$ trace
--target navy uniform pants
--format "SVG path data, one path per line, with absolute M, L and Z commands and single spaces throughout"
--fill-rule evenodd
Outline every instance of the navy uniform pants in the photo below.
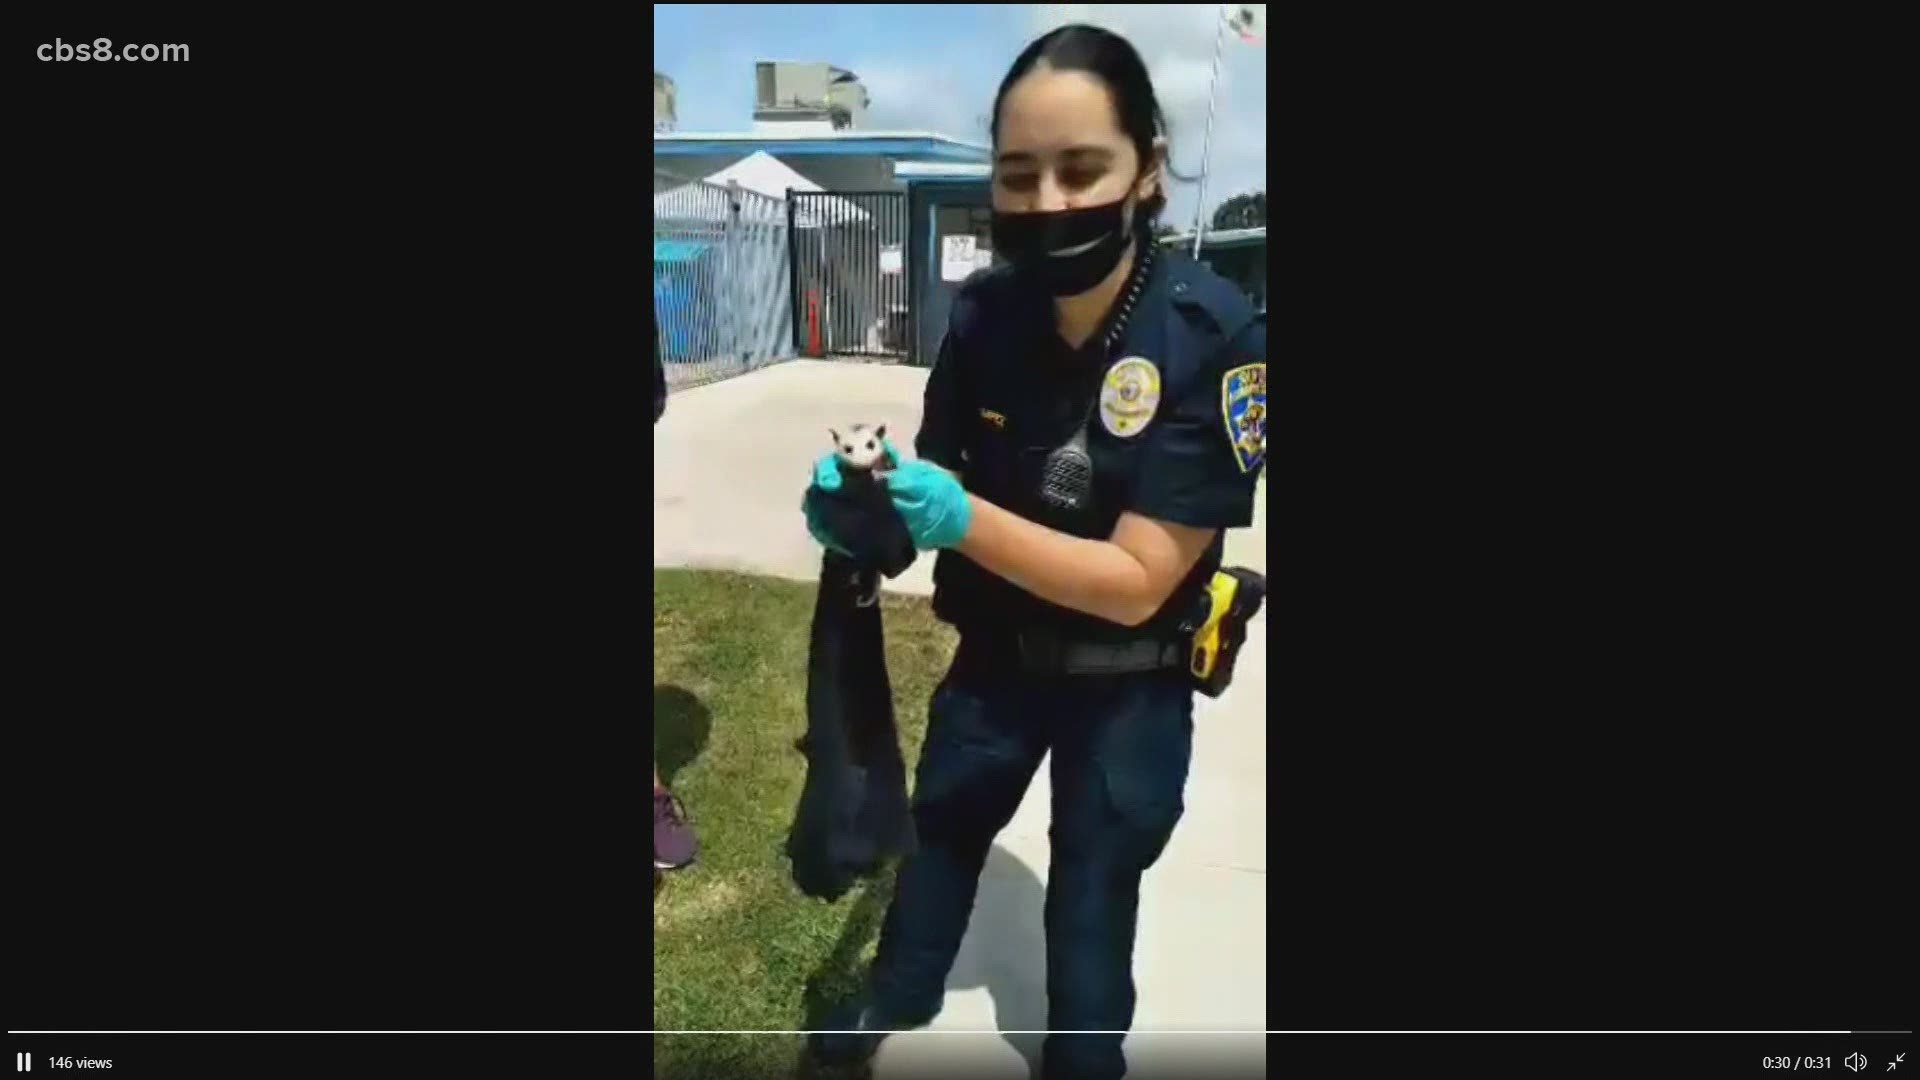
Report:
M 1119 1077 L 1125 1072 L 1120 1033 L 1130 1028 L 1135 1005 L 1132 964 L 1140 881 L 1164 848 L 1181 813 L 1192 740 L 1192 690 L 1180 670 L 1092 678 L 1022 674 L 986 646 L 964 639 L 953 666 L 932 698 L 927 736 L 917 770 L 913 806 L 920 848 L 902 864 L 871 977 L 872 993 L 888 1014 L 919 1023 L 936 1014 L 974 904 L 979 876 L 991 843 L 1015 812 L 1044 753 L 1052 750 L 1051 860 L 1044 909 L 1049 1031 L 1112 1032 L 1100 1035 L 1050 1035 L 1045 1043 L 1045 1077 Z

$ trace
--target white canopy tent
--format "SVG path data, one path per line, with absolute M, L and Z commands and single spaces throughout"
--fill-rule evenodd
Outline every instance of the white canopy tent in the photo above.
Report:
M 653 212 L 656 218 L 722 221 L 728 209 L 719 189 L 727 189 L 730 180 L 743 189 L 784 203 L 787 191 L 819 192 L 823 189 L 764 151 L 759 151 L 693 184 L 689 184 L 655 195 Z M 795 212 L 795 227 L 816 228 L 868 221 L 869 215 L 853 203 L 836 197 L 812 200 Z M 742 206 L 742 217 L 757 221 L 769 221 L 775 210 L 756 199 Z M 778 207 L 779 223 L 784 224 L 785 205 Z

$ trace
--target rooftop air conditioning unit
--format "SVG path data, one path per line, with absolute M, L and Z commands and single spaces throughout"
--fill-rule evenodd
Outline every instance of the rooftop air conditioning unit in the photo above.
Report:
M 869 101 L 866 91 L 854 73 L 823 63 L 761 62 L 755 67 L 755 121 L 829 121 L 835 130 L 856 128 L 863 122 Z

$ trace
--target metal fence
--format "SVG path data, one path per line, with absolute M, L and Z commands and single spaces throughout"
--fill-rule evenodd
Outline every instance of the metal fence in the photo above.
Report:
M 790 290 L 789 216 L 786 202 L 733 186 L 723 187 L 701 181 L 685 181 L 656 170 L 653 212 L 653 300 L 660 345 L 670 387 L 680 388 L 733 376 L 794 355 Z
M 906 260 L 906 198 L 902 192 L 792 192 L 788 202 L 792 225 L 792 321 L 795 350 L 807 356 L 847 355 L 906 358 L 910 350 Z

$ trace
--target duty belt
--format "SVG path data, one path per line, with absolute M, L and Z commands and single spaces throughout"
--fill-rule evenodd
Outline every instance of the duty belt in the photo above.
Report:
M 1183 643 L 1152 639 L 1115 643 L 1067 640 L 1054 633 L 1043 631 L 1023 631 L 1012 634 L 1021 666 L 1028 671 L 1079 676 L 1128 674 L 1185 667 L 1186 649 Z

